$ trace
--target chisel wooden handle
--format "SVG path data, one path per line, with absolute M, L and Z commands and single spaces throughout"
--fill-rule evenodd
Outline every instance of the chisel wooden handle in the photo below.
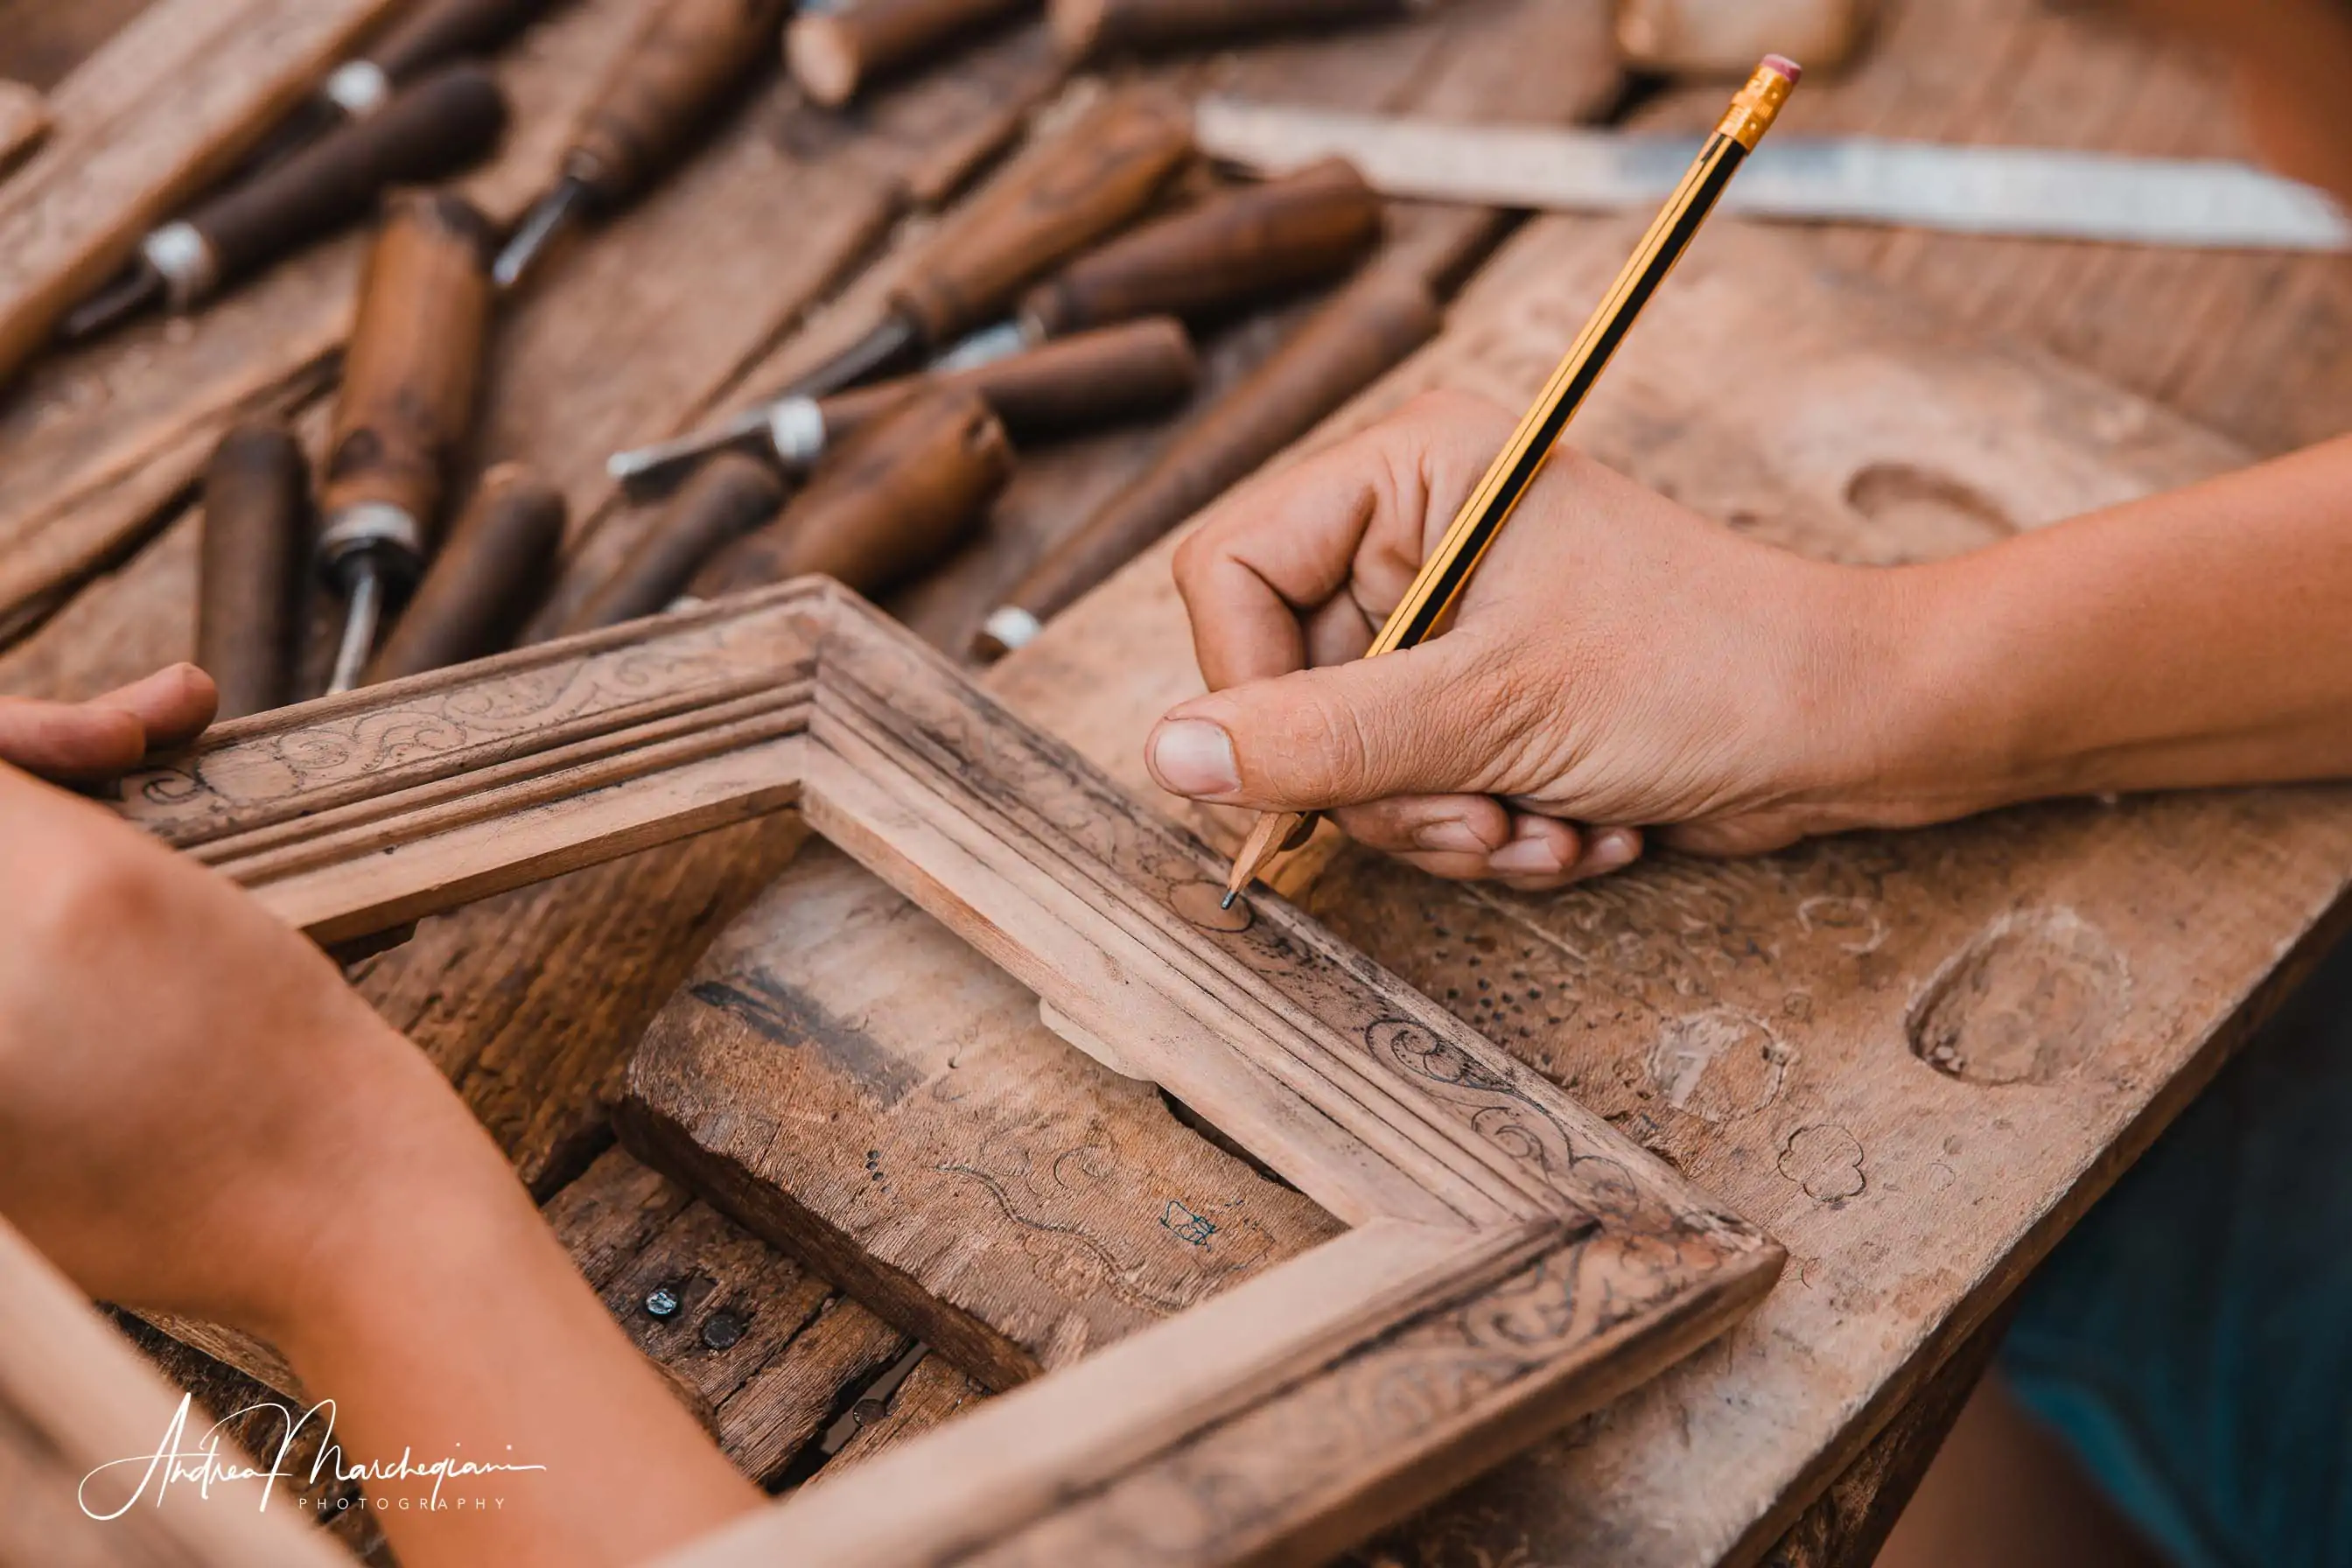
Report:
M 1441 315 L 1427 285 L 1416 275 L 1377 266 L 1315 313 L 1270 359 L 1181 432 L 1156 462 L 1039 563 L 1007 596 L 975 650 L 992 658 L 1027 639 L 1013 624 L 1025 616 L 1030 629 L 1057 613 L 1243 478 L 1434 334 Z
M 783 503 L 786 486 L 769 465 L 740 453 L 722 452 L 701 466 L 614 572 L 562 625 L 566 634 L 614 625 L 660 612 L 684 593 L 704 564 L 723 549 L 772 520 Z
M 1141 51 L 1212 45 L 1265 31 L 1336 26 L 1406 14 L 1411 0 L 1050 0 L 1050 23 L 1056 40 L 1069 58 L 1086 58 L 1125 50 Z
M 372 684 L 454 665 L 497 651 L 507 645 L 548 587 L 565 526 L 566 508 L 562 496 L 522 464 L 507 463 L 491 470 L 429 567 L 386 642 L 367 668 L 363 683 Z
M 1346 161 L 1331 158 L 1270 184 L 1242 186 L 1129 233 L 1082 257 L 1024 295 L 1020 310 L 1026 326 L 1049 338 L 1143 315 L 1164 313 L 1191 318 L 1223 310 L 1342 274 L 1365 255 L 1381 233 L 1382 205 L 1377 194 Z
M 412 11 L 365 51 L 362 58 L 394 82 L 404 81 L 445 62 L 493 53 L 550 6 L 551 0 L 434 0 Z
M 1001 424 L 977 395 L 969 391 L 927 393 L 873 424 L 828 459 L 807 489 L 774 523 L 730 547 L 693 579 L 692 591 L 704 597 L 741 591 L 814 572 L 829 574 L 863 594 L 879 594 L 940 561 L 979 519 L 1012 476 L 1013 458 Z
M 1198 356 L 1181 323 L 1164 315 L 1082 333 L 952 373 L 887 382 L 836 395 L 819 404 L 827 444 L 844 441 L 904 400 L 929 389 L 961 389 L 977 393 L 989 405 L 1016 446 L 1166 412 L 1183 402 L 1195 390 L 1201 371 Z
M 248 271 L 365 215 L 384 190 L 395 184 L 429 182 L 465 168 L 489 154 L 503 132 L 507 118 L 506 100 L 489 72 L 477 65 L 457 65 L 434 74 L 395 97 L 380 113 L 345 125 L 196 212 L 187 221 L 212 251 L 213 285 Z
M 793 77 L 814 100 L 827 107 L 844 106 L 867 82 L 986 24 L 1034 7 L 1035 0 L 861 0 L 846 11 L 807 13 L 793 19 L 786 32 L 785 57 Z
M 252 420 L 235 426 L 216 447 L 205 471 L 195 660 L 214 679 L 219 690 L 218 718 L 231 719 L 275 709 L 289 700 L 293 652 L 292 626 L 306 532 L 309 472 L 302 451 L 281 420 Z
M 1108 99 L 1023 158 L 938 232 L 890 303 L 931 344 L 942 343 L 1003 315 L 1024 287 L 1136 216 L 1192 148 L 1189 108 L 1174 93 L 1155 88 L 1132 89 Z
M 328 522 L 322 548 L 331 560 L 348 549 L 383 544 L 420 566 L 430 546 L 452 460 L 470 425 L 491 300 L 486 258 L 492 233 L 483 215 L 455 195 L 411 194 L 395 199 L 366 266 L 340 395 L 320 503 Z
M 650 182 L 686 144 L 730 89 L 774 50 L 789 0 L 660 0 L 640 32 L 617 59 L 576 132 L 563 170 L 607 204 L 627 199 Z

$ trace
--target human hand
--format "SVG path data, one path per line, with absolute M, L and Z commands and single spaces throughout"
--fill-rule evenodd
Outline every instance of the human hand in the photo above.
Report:
M 58 781 L 88 781 L 113 776 L 137 767 L 147 753 L 189 743 L 211 722 L 217 706 L 217 690 L 210 677 L 193 665 L 181 662 L 83 703 L 68 703 L 0 696 L 0 761 Z
M 0 1208 L 88 1291 L 103 1299 L 197 1315 L 277 1338 L 312 1306 L 306 1289 L 335 1270 L 320 1267 L 366 1223 L 356 1196 L 415 1178 L 441 1193 L 460 1172 L 478 1182 L 514 1184 L 503 1161 L 428 1062 L 370 1009 L 321 952 L 240 890 L 91 805 L 0 766 L 0 858 L 9 896 L 0 913 Z M 39 719 L 49 758 L 92 758 L 70 713 Z
M 1899 574 L 1814 562 L 1735 534 L 1565 447 L 1553 456 L 1465 590 L 1451 627 L 1421 647 L 1365 662 L 1360 658 L 1513 428 L 1505 410 L 1463 394 L 1440 394 L 1221 503 L 1177 552 L 1175 569 L 1211 694 L 1175 707 L 1153 731 L 1146 759 L 1162 787 L 1196 799 L 1265 810 L 1328 809 L 1358 839 L 1439 875 L 1545 889 L 1631 864 L 1648 833 L 1679 848 L 1718 855 L 1762 852 L 1811 834 L 1955 816 L 1975 805 L 1905 773 L 1883 716 L 1906 602 Z
M 603 1565 L 643 1561 L 760 1502 L 590 1291 L 499 1152 L 430 1061 L 375 1015 L 325 956 L 252 897 L 89 803 L 0 767 L 0 1211 L 90 1295 L 246 1329 L 278 1347 L 308 1390 L 337 1402 L 329 1420 L 337 1447 L 360 1462 L 510 1457 L 542 1472 L 518 1476 L 495 1507 L 396 1508 L 382 1522 L 403 1563 Z

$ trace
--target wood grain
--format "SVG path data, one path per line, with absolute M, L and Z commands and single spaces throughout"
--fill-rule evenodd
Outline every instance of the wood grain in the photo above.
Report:
M 0 188 L 0 382 L 5 384 L 41 346 L 60 315 L 129 256 L 140 236 L 233 162 L 307 92 L 319 74 L 395 1 L 163 0 L 123 27 L 51 96 L 52 135 L 43 148 Z
M 974 963 L 963 941 L 900 897 L 881 905 L 871 876 L 834 848 L 820 846 L 729 928 L 652 1028 L 634 1064 L 625 1112 L 633 1143 L 659 1143 L 746 1223 L 804 1256 L 998 1387 L 1059 1367 L 1339 1234 L 1338 1224 L 1303 1197 L 1203 1140 L 1174 1118 L 1153 1086 L 1118 1076 L 1066 1045 L 1038 1019 L 1034 996 L 993 966 Z
M 2041 808 L 1924 834 L 1835 841 L 1763 861 L 1721 866 L 1668 860 L 1606 886 L 1548 899 L 1442 887 L 1371 858 L 1343 852 L 1301 894 L 1307 906 L 1689 1173 L 1719 1184 L 1790 1241 L 1798 1265 L 1768 1304 L 1715 1351 L 1612 1408 L 1606 1424 L 1538 1447 L 1421 1524 L 1400 1561 L 1706 1563 L 1760 1553 L 2200 1083 L 2246 1023 L 2255 980 L 2324 931 L 2352 867 L 2352 816 L 2340 792 L 2300 789 Z M 1801 244 L 1730 224 L 1710 233 L 1656 304 L 1575 432 L 1587 450 L 1736 527 L 1812 552 L 1884 563 L 1948 552 L 2239 462 L 2237 447 L 2114 389 L 2025 353 L 1983 347 L 1816 265 Z M 1160 555 L 1146 557 L 998 674 L 996 689 L 1140 788 L 1142 736 L 1165 704 L 1195 691 L 1181 608 Z M 1559 221 L 1524 233 L 1480 279 L 1441 342 L 1339 421 L 1358 424 L 1437 384 L 1523 403 L 1631 243 L 1625 227 Z M 2229 915 L 2185 936 L 2163 910 L 2208 908 L 2214 887 L 2233 889 Z M 2027 1012 L 2012 984 L 2060 987 L 2071 1000 L 2051 1019 Z M 1115 695 L 1087 676 L 1115 646 L 1135 678 Z M 1772 398 L 1713 397 L 1725 377 L 1761 377 Z
M 1207 1562 L 1362 1535 L 1549 1426 L 1638 1382 L 1723 1330 L 1778 1274 L 1780 1251 L 1667 1168 L 1276 900 L 1259 900 L 1239 921 L 1214 909 L 1217 863 L 1202 846 L 1149 816 L 1068 751 L 1020 725 L 928 649 L 834 584 L 819 579 L 224 725 L 184 759 L 122 780 L 123 814 L 249 889 L 284 919 L 326 942 L 363 935 L 540 874 L 799 801 L 808 820 L 1032 989 L 1070 1042 L 1156 1079 L 1356 1229 L 1141 1332 L 750 1530 L 722 1532 L 704 1560 L 764 1554 L 783 1538 L 834 1561 L 900 1562 L 1071 1529 L 1115 1552 L 1118 1521 L 1069 1523 L 1062 1500 L 1099 1485 L 1113 1500 L 1174 1483 L 1195 1493 L 1202 1524 L 1183 1560 Z M 1366 1410 L 1308 1466 L 1255 1466 L 1248 1447 L 1203 1436 L 1235 1423 L 1325 1430 L 1347 1409 Z M 906 1494 L 908 1475 L 939 1477 L 916 1503 L 877 1511 L 871 1499 Z M 675 1137 L 646 1142 L 698 1176 L 709 1166 Z M 1416 1390 L 1429 1418 L 1395 1419 L 1403 1390 Z M 1246 1474 L 1255 1499 L 1235 1518 L 1228 1502 Z M 1486 1326 L 1526 1312 L 1539 1332 Z
M 4 178 L 32 153 L 47 135 L 52 123 L 45 99 L 37 89 L 22 82 L 0 79 L 0 178 Z

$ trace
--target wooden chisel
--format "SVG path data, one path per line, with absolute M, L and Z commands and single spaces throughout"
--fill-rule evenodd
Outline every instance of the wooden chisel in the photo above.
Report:
M 881 412 L 923 388 L 969 388 L 988 402 L 1014 442 L 1026 444 L 1167 411 L 1189 397 L 1199 378 L 1199 359 L 1181 323 L 1169 317 L 1152 317 L 1071 336 L 1024 353 L 983 359 L 959 369 L 873 384 L 821 399 L 793 396 L 761 405 L 721 428 L 617 455 L 608 461 L 608 472 L 637 496 L 656 493 L 715 452 L 732 451 L 756 457 L 794 474 L 811 467 L 830 448 Z
M 401 88 L 441 66 L 493 54 L 550 7 L 552 0 L 432 0 L 410 12 L 367 48 L 331 71 L 314 96 L 294 110 L 244 163 L 247 178 L 351 121 L 365 120 L 386 109 Z
M 394 185 L 430 182 L 479 162 L 495 148 L 506 126 L 505 97 L 487 69 L 467 63 L 447 68 L 408 89 L 381 112 L 317 141 L 274 168 L 215 197 L 187 216 L 152 231 L 125 270 L 65 318 L 58 333 L 68 342 L 84 340 L 152 305 L 184 310 L 244 276 L 362 217 Z
M 729 97 L 775 48 L 790 0 L 658 0 L 638 34 L 620 55 L 575 129 L 557 181 L 527 214 L 495 262 L 492 278 L 500 289 L 511 289 L 523 279 L 557 237 L 586 218 L 608 213 L 641 194 L 679 157 Z
M 323 481 L 319 560 L 327 579 L 349 602 L 331 690 L 352 689 L 370 656 L 387 600 L 416 583 L 432 553 L 452 464 L 470 426 L 493 296 L 486 267 L 491 228 L 480 213 L 453 194 L 409 195 L 395 200 L 369 260 L 346 363 Z
M 301 449 L 281 418 L 254 418 L 234 426 L 215 449 L 204 478 L 195 662 L 214 679 L 219 692 L 218 719 L 232 719 L 276 709 L 290 700 L 295 606 L 299 587 L 303 541 L 309 521 L 309 470 Z
M 1003 301 L 1013 317 L 962 340 L 933 366 L 937 374 L 962 374 L 1058 338 L 1155 314 L 1208 321 L 1288 289 L 1342 274 L 1364 255 L 1381 231 L 1381 203 L 1344 163 L 1329 161 L 1283 179 L 1218 194 L 1080 255 L 1043 281 Z M 758 448 L 772 428 L 806 416 L 793 412 L 811 398 L 796 388 L 752 405 L 706 431 L 614 456 L 610 471 L 642 492 L 669 484 L 708 451 Z M 1018 415 L 999 406 L 1016 442 L 1032 436 Z

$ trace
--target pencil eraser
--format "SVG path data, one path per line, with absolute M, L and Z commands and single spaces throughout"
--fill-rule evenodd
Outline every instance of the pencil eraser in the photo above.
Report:
M 1786 57 L 1777 54 L 1769 54 L 1760 62 L 1765 68 L 1772 70 L 1787 79 L 1793 86 L 1801 79 L 1802 67 Z

